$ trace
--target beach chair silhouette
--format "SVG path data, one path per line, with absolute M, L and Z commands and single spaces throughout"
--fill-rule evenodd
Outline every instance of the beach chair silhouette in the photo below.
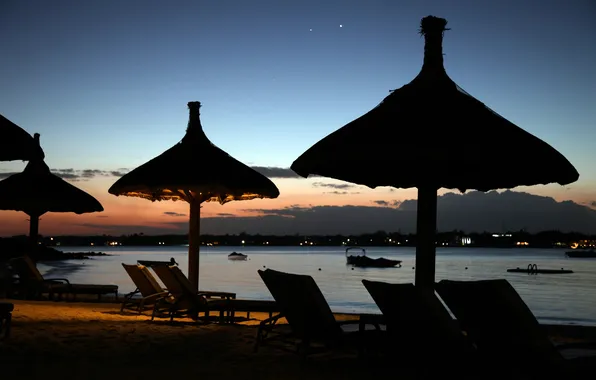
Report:
M 156 302 L 160 299 L 168 296 L 169 292 L 161 287 L 147 267 L 133 264 L 131 265 L 122 263 L 123 267 L 133 282 L 136 286 L 136 289 L 132 292 L 125 295 L 121 307 L 121 313 L 126 309 L 137 311 L 140 315 L 144 310 L 153 309 Z
M 494 366 L 503 366 L 532 378 L 570 378 L 576 375 L 580 376 L 588 368 L 596 369 L 596 344 L 592 342 L 576 343 L 555 346 L 549 338 L 545 330 L 511 284 L 504 278 L 494 280 L 466 281 L 442 280 L 436 284 L 436 290 L 458 320 L 462 328 L 474 342 L 483 358 L 494 363 Z
M 473 369 L 477 360 L 472 342 L 467 339 L 449 312 L 437 297 L 432 293 L 421 290 L 410 283 L 395 284 L 363 279 L 362 283 L 369 293 L 384 316 L 387 332 L 383 337 L 381 353 L 391 357 L 400 357 L 405 364 L 418 372 L 426 371 L 429 376 L 438 368 L 441 374 L 446 375 L 450 372 L 459 378 L 477 375 Z
M 269 269 L 257 271 L 275 300 L 281 312 L 280 314 L 262 321 L 258 330 L 255 351 L 266 342 L 279 342 L 278 347 L 285 348 L 288 343 L 293 343 L 292 348 L 300 355 L 303 360 L 310 354 L 327 350 L 350 348 L 355 348 L 360 351 L 368 340 L 360 320 L 337 321 L 319 287 L 311 276 L 286 273 Z M 271 334 L 276 322 L 282 317 L 286 319 L 291 329 L 290 333 Z M 346 326 L 358 324 L 359 329 L 350 331 Z M 376 329 L 379 330 L 379 326 L 375 325 Z
M 21 296 L 26 299 L 29 298 L 38 299 L 44 293 L 48 293 L 51 300 L 56 293 L 61 300 L 63 294 L 71 294 L 74 300 L 77 294 L 97 295 L 99 300 L 104 294 L 114 294 L 116 301 L 118 298 L 118 285 L 77 284 L 71 283 L 67 278 L 44 278 L 39 271 L 36 265 L 29 256 L 25 256 L 14 258 L 9 260 L 9 264 L 18 275 L 18 279 L 15 285 Z

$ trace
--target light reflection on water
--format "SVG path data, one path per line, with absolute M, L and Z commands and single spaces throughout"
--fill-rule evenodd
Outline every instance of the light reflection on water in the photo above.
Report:
M 414 281 L 415 249 L 407 247 L 400 248 L 374 247 L 367 248 L 367 256 L 395 258 L 403 261 L 401 268 L 352 268 L 345 265 L 345 250 L 339 247 L 201 247 L 201 261 L 200 279 L 201 289 L 237 292 L 238 298 L 271 299 L 270 295 L 256 271 L 266 267 L 287 272 L 311 275 L 315 279 L 333 310 L 339 312 L 360 312 L 379 313 L 378 309 L 361 283 L 362 279 L 376 280 L 397 283 Z M 501 278 L 509 280 L 537 317 L 543 322 L 596 324 L 596 299 L 594 289 L 596 282 L 596 259 L 569 259 L 564 256 L 564 251 L 552 249 L 537 249 L 437 248 L 436 279 L 467 280 Z M 39 268 L 46 277 L 67 277 L 71 282 L 82 283 L 117 284 L 121 294 L 134 290 L 134 285 L 122 267 L 120 263 L 136 263 L 137 259 L 156 260 L 168 260 L 173 256 L 186 274 L 187 267 L 187 247 L 68 247 L 61 250 L 73 252 L 86 252 L 100 249 L 114 256 L 98 257 L 88 260 L 75 260 L 40 263 Z M 522 273 L 507 273 L 505 269 L 518 267 L 525 268 L 529 263 L 537 264 L 539 268 L 571 269 L 576 273 L 560 275 L 530 275 Z M 226 255 L 233 251 L 249 254 L 249 261 L 229 261 Z

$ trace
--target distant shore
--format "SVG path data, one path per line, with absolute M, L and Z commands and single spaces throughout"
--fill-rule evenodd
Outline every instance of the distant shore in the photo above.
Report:
M 285 235 L 263 235 L 257 234 L 217 235 L 201 234 L 201 244 L 208 246 L 325 246 L 340 247 L 344 246 L 407 247 L 415 247 L 417 243 L 417 234 L 378 231 L 373 233 L 354 235 L 307 235 L 303 234 Z M 596 237 L 573 232 L 547 231 L 532 233 L 523 230 L 508 232 L 489 232 L 475 233 L 460 231 L 438 232 L 436 236 L 437 247 L 513 248 L 568 248 L 577 245 L 596 245 Z M 179 246 L 188 244 L 188 236 L 184 234 L 156 235 L 139 234 L 112 236 L 107 235 L 95 236 L 46 236 L 39 239 L 44 246 L 77 247 L 87 246 L 91 247 L 114 246 Z M 25 235 L 13 239 L 26 239 Z

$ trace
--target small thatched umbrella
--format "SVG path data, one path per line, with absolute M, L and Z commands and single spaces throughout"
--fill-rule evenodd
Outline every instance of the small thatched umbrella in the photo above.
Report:
M 180 142 L 160 155 L 128 173 L 115 182 L 108 191 L 112 194 L 139 197 L 153 201 L 160 200 L 184 200 L 190 204 L 189 246 L 188 270 L 189 280 L 198 287 L 200 236 L 200 207 L 201 202 L 217 201 L 222 204 L 235 200 L 248 200 L 258 198 L 275 198 L 279 196 L 279 190 L 268 178 L 235 159 L 219 148 L 212 144 L 203 131 L 200 120 L 200 102 L 188 102 L 190 116 L 186 134 Z
M 92 196 L 51 173 L 49 168 L 41 158 L 35 158 L 28 163 L 23 172 L 14 174 L 0 182 L 0 210 L 11 210 L 24 212 L 30 216 L 30 239 L 33 244 L 37 244 L 39 217 L 48 212 L 73 212 L 78 214 L 103 211 L 102 205 Z M 35 134 L 35 144 L 39 148 L 39 134 Z
M 577 181 L 579 174 L 566 158 L 549 145 L 500 116 L 463 90 L 448 77 L 443 65 L 442 39 L 447 20 L 429 16 L 422 19 L 420 32 L 425 38 L 424 61 L 420 73 L 408 84 L 394 91 L 372 110 L 322 139 L 296 159 L 291 168 L 303 177 L 313 174 L 365 185 L 369 187 L 388 186 L 399 188 L 418 187 L 416 282 L 417 286 L 430 287 L 434 285 L 437 190 L 441 187 L 460 190 L 475 189 L 483 191 L 527 185 L 558 183 L 562 185 Z
M 35 141 L 31 135 L 21 128 L 0 114 L 0 161 L 7 161 L 20 160 L 27 161 L 39 157 L 44 158 L 44 154 L 39 145 L 35 143 Z

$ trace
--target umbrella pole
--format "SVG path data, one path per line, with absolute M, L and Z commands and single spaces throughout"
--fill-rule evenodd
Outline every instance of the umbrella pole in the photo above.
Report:
M 418 187 L 417 212 L 417 240 L 416 253 L 415 284 L 417 287 L 424 288 L 434 291 L 435 271 L 435 256 L 436 246 L 435 242 L 436 236 L 437 204 L 437 189 L 431 186 L 429 187 Z
M 199 261 L 200 239 L 200 199 L 193 197 L 190 201 L 190 210 L 189 233 L 188 271 L 188 277 L 191 283 L 195 285 L 199 290 Z
M 39 215 L 31 214 L 29 215 L 30 219 L 30 227 L 29 238 L 31 243 L 33 247 L 36 247 L 38 242 L 39 230 Z

